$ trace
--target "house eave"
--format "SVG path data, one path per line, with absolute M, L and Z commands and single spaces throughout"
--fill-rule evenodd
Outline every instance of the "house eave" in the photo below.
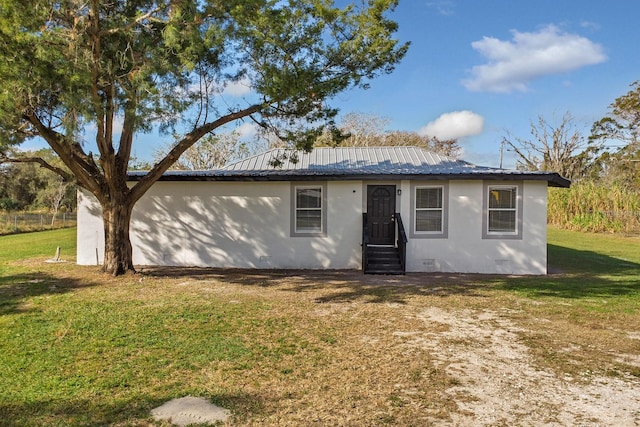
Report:
M 550 187 L 570 188 L 571 181 L 556 173 L 542 172 L 516 172 L 511 171 L 499 172 L 453 173 L 425 173 L 421 174 L 409 173 L 301 173 L 297 171 L 288 172 L 284 171 L 270 171 L 245 173 L 217 171 L 169 171 L 160 177 L 159 181 L 188 182 L 193 181 L 236 182 L 297 181 L 339 181 L 360 180 L 364 181 L 383 180 L 484 180 L 507 181 L 546 181 Z M 146 171 L 133 171 L 128 173 L 128 181 L 138 181 L 145 175 Z

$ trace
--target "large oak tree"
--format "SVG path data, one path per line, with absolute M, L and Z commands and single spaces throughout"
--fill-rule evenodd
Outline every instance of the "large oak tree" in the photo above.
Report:
M 344 7 L 337 7 L 332 0 L 29 0 L 0 0 L 0 151 L 34 137 L 44 138 L 72 173 L 41 160 L 37 162 L 94 194 L 103 209 L 105 241 L 104 270 L 115 275 L 133 270 L 129 225 L 133 206 L 178 158 L 201 138 L 234 121 L 250 119 L 264 127 L 272 127 L 301 148 L 310 148 L 315 138 L 307 130 L 332 119 L 337 112 L 328 104 L 335 95 L 354 86 L 366 87 L 369 80 L 382 73 L 390 73 L 409 47 L 393 38 L 398 25 L 388 17 L 398 0 L 356 0 Z M 134 186 L 127 186 L 127 170 L 137 135 L 157 127 L 177 136 L 170 151 Z M 220 94 L 225 85 L 239 82 L 248 85 L 252 92 L 236 104 Z M 95 128 L 97 153 L 89 152 L 81 141 L 87 127 Z

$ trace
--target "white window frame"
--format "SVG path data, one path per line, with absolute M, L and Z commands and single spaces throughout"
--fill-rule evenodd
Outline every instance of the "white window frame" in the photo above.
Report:
M 483 239 L 522 239 L 523 217 L 523 197 L 522 193 L 523 189 L 522 183 L 518 182 L 506 183 L 495 184 L 485 183 L 484 187 L 483 208 Z M 489 218 L 491 212 L 514 212 L 515 221 L 513 230 L 508 230 L 498 231 L 489 229 L 490 223 Z M 515 191 L 515 206 L 507 208 L 490 208 L 490 193 L 494 190 L 511 190 Z
M 326 217 L 326 206 L 327 202 L 326 193 L 326 183 L 293 183 L 291 187 L 291 237 L 309 237 L 326 236 L 326 230 L 327 226 Z M 298 229 L 298 217 L 297 213 L 303 210 L 320 210 L 320 229 L 316 230 L 308 229 Z M 307 190 L 310 189 L 320 191 L 320 208 L 299 208 L 297 205 L 297 196 L 299 190 Z
M 418 183 L 412 183 L 411 190 L 411 222 L 410 237 L 415 238 L 448 238 L 448 183 L 438 183 L 420 182 Z M 421 231 L 417 230 L 417 211 L 440 211 L 441 215 L 441 229 L 437 231 Z M 441 189 L 441 208 L 417 208 L 417 194 L 419 189 Z

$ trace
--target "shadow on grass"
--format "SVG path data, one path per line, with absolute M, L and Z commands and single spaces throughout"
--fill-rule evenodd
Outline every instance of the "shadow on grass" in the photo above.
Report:
M 0 403 L 0 426 L 70 425 L 85 426 L 130 425 L 148 425 L 145 421 L 153 421 L 151 410 L 177 397 L 184 397 L 172 395 L 161 398 L 144 396 L 135 396 L 128 399 L 114 399 L 110 397 L 102 398 L 98 396 L 91 399 L 83 399 L 73 398 L 56 400 L 38 399 L 29 402 L 11 403 Z M 205 396 L 214 404 L 229 409 L 241 419 L 243 414 L 263 412 L 268 406 L 264 404 L 262 397 L 243 393 L 239 394 L 224 394 L 213 396 Z
M 608 256 L 597 252 L 580 250 L 548 244 L 549 271 L 558 272 L 547 276 L 508 278 L 504 279 L 498 287 L 502 289 L 516 291 L 537 297 L 542 296 L 568 298 L 605 298 L 619 296 L 640 296 L 640 264 L 634 262 Z
M 463 296 L 482 297 L 488 295 L 482 291 L 487 289 L 484 282 L 490 276 L 478 275 L 431 273 L 408 273 L 402 276 L 372 275 L 366 275 L 361 272 L 343 272 L 344 276 L 333 277 L 327 281 L 326 273 L 321 271 L 316 271 L 309 273 L 302 272 L 299 276 L 294 276 L 287 289 L 298 292 L 303 292 L 311 290 L 330 290 L 315 300 L 318 303 L 339 303 L 360 300 L 367 303 L 385 303 L 406 304 L 409 297 L 426 295 L 444 297 L 465 295 Z
M 338 303 L 358 300 L 367 303 L 394 303 L 405 304 L 408 297 L 419 295 L 447 296 L 464 295 L 480 297 L 488 295 L 483 292 L 496 276 L 473 274 L 424 273 L 408 273 L 404 275 L 366 275 L 358 270 L 268 270 L 158 267 L 143 269 L 142 274 L 153 277 L 189 278 L 198 281 L 214 281 L 236 285 L 269 288 L 291 292 L 323 292 L 322 296 L 315 299 L 316 303 Z
M 616 258 L 592 251 L 579 250 L 571 248 L 549 244 L 548 251 L 549 264 L 552 269 L 557 269 L 564 271 L 587 274 L 603 274 L 626 275 L 635 274 L 638 279 L 640 279 L 640 264 L 630 261 Z
M 418 295 L 450 296 L 461 295 L 484 297 L 489 295 L 486 291 L 496 289 L 521 292 L 533 296 L 552 296 L 566 298 L 608 297 L 640 294 L 640 264 L 589 251 L 582 251 L 549 244 L 549 271 L 554 273 L 544 276 L 514 276 L 474 274 L 428 273 L 409 273 L 403 276 L 366 275 L 356 270 L 264 270 L 161 267 L 143 269 L 142 274 L 154 277 L 188 277 L 194 280 L 210 280 L 233 284 L 263 287 L 277 287 L 282 290 L 299 292 L 326 291 L 324 295 L 316 299 L 317 303 L 344 302 L 357 300 L 373 303 L 405 303 L 408 297 Z
M 31 297 L 50 294 L 57 294 L 69 292 L 73 290 L 86 287 L 95 286 L 95 284 L 85 280 L 81 280 L 73 278 L 60 278 L 55 275 L 41 272 L 32 272 L 0 276 L 0 315 L 4 315 L 29 311 L 22 306 L 24 300 Z

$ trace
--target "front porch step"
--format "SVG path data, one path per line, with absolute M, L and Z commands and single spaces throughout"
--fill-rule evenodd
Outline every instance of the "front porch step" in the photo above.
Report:
M 395 269 L 373 269 L 369 268 L 363 273 L 367 274 L 388 275 L 404 275 L 405 273 L 401 268 Z
M 364 269 L 364 274 L 404 274 L 399 253 L 397 247 L 387 246 L 367 246 L 366 250 L 367 258 L 367 264 Z

